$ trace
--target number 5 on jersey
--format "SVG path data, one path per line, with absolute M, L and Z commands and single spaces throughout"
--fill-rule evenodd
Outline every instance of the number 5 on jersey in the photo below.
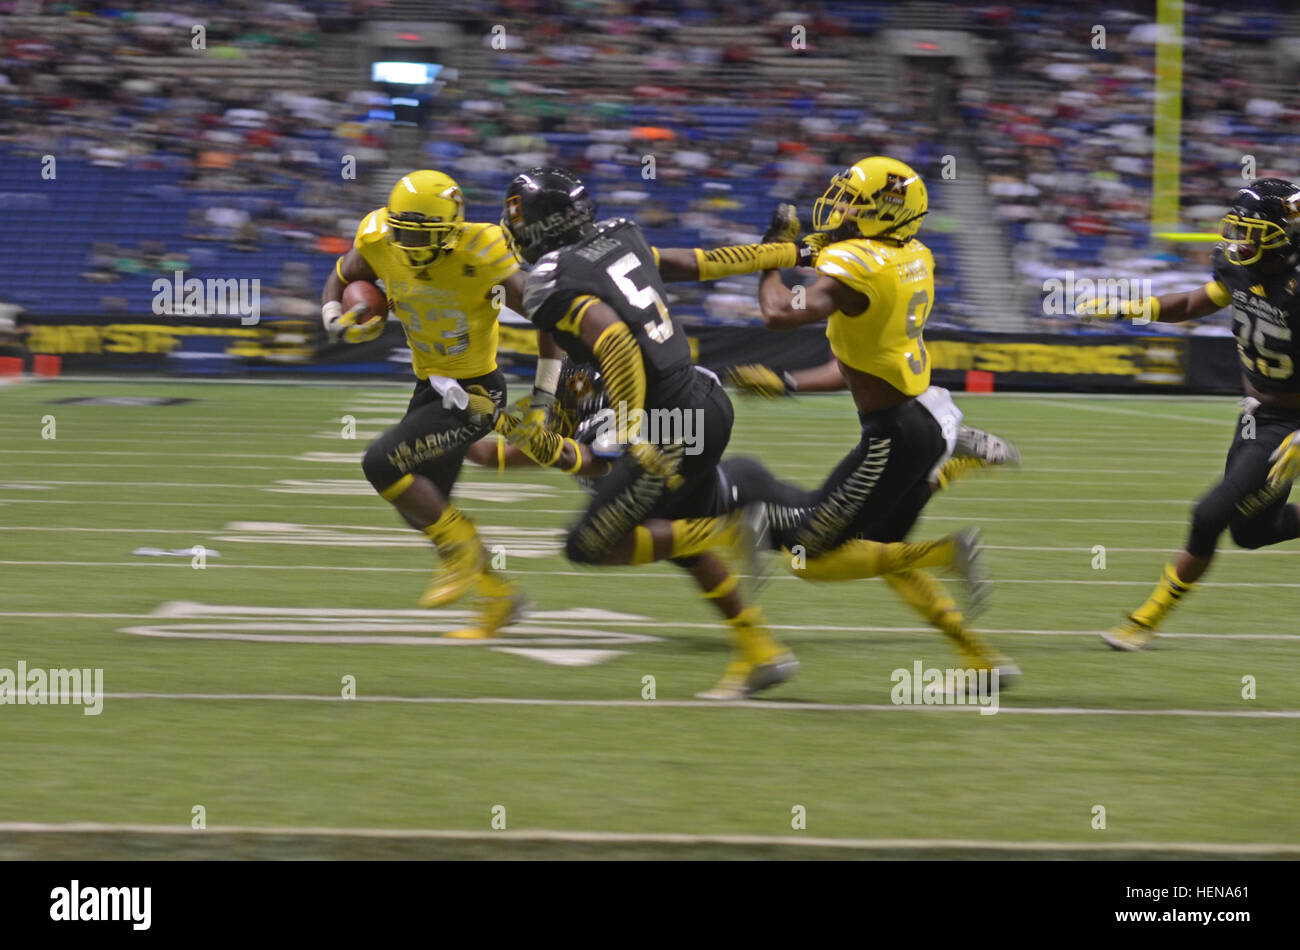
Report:
M 663 343 L 672 336 L 674 329 L 666 305 L 654 287 L 650 285 L 639 289 L 627 274 L 640 265 L 637 256 L 633 253 L 629 252 L 607 267 L 607 273 L 632 306 L 641 310 L 647 310 L 653 307 L 657 311 L 658 320 L 647 321 L 644 326 L 647 336 L 655 342 Z

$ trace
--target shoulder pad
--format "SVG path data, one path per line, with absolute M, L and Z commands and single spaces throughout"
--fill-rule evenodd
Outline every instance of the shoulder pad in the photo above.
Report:
M 384 207 L 372 211 L 364 217 L 358 227 L 353 245 L 359 248 L 365 245 L 372 245 L 385 239 L 388 229 Z
M 858 239 L 833 243 L 823 249 L 817 259 L 816 268 L 818 272 L 842 281 L 852 286 L 869 280 L 874 272 L 888 263 L 888 259 L 871 246 L 870 242 Z
M 461 253 L 472 255 L 480 255 L 498 241 L 504 241 L 504 234 L 499 225 L 486 223 L 471 222 L 464 225 L 460 240 L 456 250 Z
M 523 294 L 523 305 L 526 315 L 530 317 L 538 311 L 556 287 L 559 251 L 550 251 L 538 260 L 526 278 Z

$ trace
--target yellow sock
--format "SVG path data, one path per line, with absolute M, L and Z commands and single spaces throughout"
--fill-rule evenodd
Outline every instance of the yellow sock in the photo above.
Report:
M 782 652 L 780 645 L 773 640 L 767 630 L 761 606 L 754 605 L 743 609 L 740 613 L 726 621 L 730 629 L 734 648 L 746 661 L 755 664 L 765 663 Z
M 436 547 L 440 556 L 445 559 L 470 546 L 479 544 L 477 532 L 472 522 L 467 518 L 453 505 L 447 504 L 438 520 L 422 530 Z
M 883 576 L 885 580 L 902 599 L 926 620 L 953 642 L 961 655 L 981 662 L 977 665 L 986 665 L 991 658 L 992 650 L 978 635 L 964 627 L 964 617 L 941 583 L 931 575 L 921 570 L 906 570 Z
M 794 572 L 808 579 L 826 581 L 866 578 L 884 575 L 912 568 L 945 567 L 953 563 L 954 543 L 950 538 L 934 542 L 906 543 L 886 543 L 862 540 L 851 540 L 830 552 L 807 560 L 802 569 Z
M 729 516 L 693 519 L 679 519 L 671 522 L 672 534 L 672 545 L 670 557 L 677 558 L 696 556 L 731 542 L 734 538 L 738 529 L 736 520 Z
M 982 459 L 974 457 L 951 457 L 940 468 L 937 474 L 938 490 L 946 490 L 952 482 L 960 478 L 988 467 L 989 463 Z
M 643 565 L 654 561 L 653 538 L 649 529 L 643 526 L 637 526 L 634 530 L 635 545 L 630 565 Z
M 1183 582 L 1177 575 L 1174 565 L 1170 563 L 1165 566 L 1161 580 L 1145 603 L 1130 615 L 1133 621 L 1149 629 L 1154 629 L 1160 624 L 1186 593 L 1196 585 Z

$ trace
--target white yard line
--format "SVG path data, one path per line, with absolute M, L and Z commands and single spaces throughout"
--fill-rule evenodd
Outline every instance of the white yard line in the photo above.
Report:
M 225 693 L 149 692 L 102 693 L 103 700 L 344 703 L 375 704 L 509 706 L 531 707 L 651 708 L 724 710 L 735 709 L 799 712 L 864 712 L 963 713 L 981 717 L 979 704 L 960 705 L 948 704 L 929 705 L 868 703 L 826 703 L 755 700 L 724 702 L 706 700 L 568 699 L 506 697 L 467 697 L 359 695 L 347 699 L 337 694 Z M 1300 710 L 1251 710 L 1143 709 L 1015 706 L 1002 703 L 994 715 L 1069 716 L 1116 716 L 1230 719 L 1300 719 Z
M 191 619 L 212 619 L 215 615 L 233 613 L 243 617 L 263 613 L 277 617 L 298 616 L 336 620 L 349 618 L 367 620 L 382 614 L 382 620 L 390 617 L 437 620 L 445 614 L 427 609 L 379 609 L 331 607 L 299 608 L 239 606 L 235 608 L 207 605 L 203 613 Z M 770 629 L 788 632 L 932 634 L 934 629 L 926 626 L 804 624 L 770 624 Z M 167 618 L 156 611 L 148 613 L 40 611 L 0 611 L 0 617 L 20 618 L 125 619 L 161 620 Z M 1175 639 L 1254 640 L 1300 641 L 1300 634 L 1253 632 L 1222 633 L 1186 632 L 1161 632 L 1159 637 Z M 1084 629 L 1001 628 L 981 626 L 979 630 L 990 635 L 1063 636 L 1096 637 L 1099 628 Z M 656 619 L 641 619 L 619 616 L 600 618 L 600 624 L 611 627 L 663 627 L 666 622 Z M 671 621 L 671 627 L 683 629 L 718 630 L 719 624 L 710 622 Z
M 1163 421 L 1187 423 L 1209 424 L 1222 427 L 1228 415 L 1211 417 L 1203 416 L 1187 416 L 1164 413 L 1156 413 L 1143 409 L 1129 409 L 1111 406 L 1085 405 L 1063 401 L 1051 404 L 1055 408 L 1061 408 L 1133 416 L 1144 419 L 1158 419 Z
M 632 844 L 770 846 L 801 848 L 817 847 L 867 851 L 916 850 L 1010 851 L 1032 853 L 1063 851 L 1091 852 L 1142 851 L 1161 853 L 1208 853 L 1230 855 L 1300 854 L 1300 844 L 1284 843 L 1116 841 L 1109 842 L 1025 841 L 998 839 L 891 838 L 835 838 L 780 835 L 712 834 L 539 830 L 476 831 L 452 829 L 337 828 L 294 826 L 210 826 L 198 831 L 187 825 L 128 823 L 68 822 L 64 823 L 0 822 L 0 834 L 114 834 L 188 836 L 196 838 L 239 835 L 261 837 L 342 837 L 363 839 Z

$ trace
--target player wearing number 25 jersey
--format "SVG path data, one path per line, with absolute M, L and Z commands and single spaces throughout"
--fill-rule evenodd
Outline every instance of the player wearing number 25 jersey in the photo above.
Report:
M 1130 301 L 1091 301 L 1080 312 L 1089 316 L 1143 318 L 1169 322 L 1185 322 L 1231 306 L 1246 398 L 1226 460 L 1224 478 L 1196 504 L 1185 548 L 1166 566 L 1162 578 L 1148 600 L 1102 637 L 1112 648 L 1127 650 L 1145 649 L 1152 643 L 1156 628 L 1210 566 L 1221 534 L 1227 529 L 1238 546 L 1252 549 L 1300 537 L 1300 512 L 1287 501 L 1293 480 L 1300 471 L 1300 220 L 1300 186 L 1285 180 L 1265 177 L 1238 191 L 1221 223 L 1220 242 L 1213 255 L 1213 280 L 1195 290 Z

